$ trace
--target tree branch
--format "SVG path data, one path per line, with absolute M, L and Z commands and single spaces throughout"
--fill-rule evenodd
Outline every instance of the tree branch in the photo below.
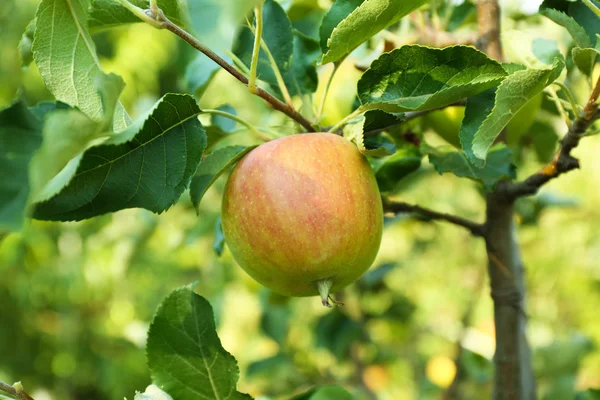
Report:
M 545 184 L 551 180 L 567 172 L 580 167 L 579 161 L 571 155 L 571 151 L 576 147 L 594 122 L 600 119 L 600 108 L 597 102 L 600 95 L 600 76 L 582 113 L 571 125 L 567 133 L 561 142 L 561 148 L 552 161 L 546 165 L 540 170 L 523 181 L 514 183 L 508 183 L 502 186 L 501 190 L 512 200 L 520 197 L 534 194 Z
M 23 388 L 20 382 L 13 384 L 15 385 L 10 385 L 1 381 L 0 382 L 0 390 L 5 392 L 14 397 L 21 400 L 35 400 L 24 391 L 23 392 Z
M 384 211 L 396 214 L 401 213 L 413 213 L 427 220 L 439 220 L 448 222 L 462 227 L 471 232 L 471 234 L 477 237 L 483 237 L 485 233 L 484 225 L 467 219 L 449 214 L 441 213 L 421 207 L 417 205 L 413 205 L 403 202 L 391 201 L 384 198 L 383 201 L 383 207 Z
M 141 18 L 155 27 L 167 29 L 181 38 L 194 48 L 204 54 L 239 81 L 248 86 L 248 79 L 222 58 L 200 42 L 194 37 L 168 19 L 160 9 L 158 9 L 158 14 L 149 9 L 143 11 L 148 18 Z M 315 131 L 311 122 L 308 120 L 292 107 L 281 101 L 266 91 L 257 87 L 254 93 L 265 100 L 275 109 L 285 114 L 298 123 L 309 132 Z M 128 1 L 121 0 L 121 4 Z M 154 22 L 149 22 L 150 18 Z

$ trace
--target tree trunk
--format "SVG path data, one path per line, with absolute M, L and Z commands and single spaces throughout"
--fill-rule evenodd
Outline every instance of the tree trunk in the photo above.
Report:
M 524 270 L 514 222 L 514 203 L 506 201 L 496 193 L 490 193 L 487 198 L 487 230 L 485 238 L 488 257 L 488 269 L 491 286 L 491 293 L 494 303 L 494 314 L 496 338 L 494 392 L 494 400 L 528 400 L 536 398 L 535 379 L 531 364 L 531 354 L 525 332 L 526 327 Z
M 492 298 L 494 302 L 494 313 L 496 340 L 496 348 L 494 358 L 495 370 L 493 398 L 497 400 L 532 400 L 536 398 L 536 385 L 531 362 L 531 353 L 525 333 L 526 327 L 524 267 L 522 262 L 514 220 L 514 201 L 506 199 L 501 193 L 502 181 L 497 186 L 497 190 L 487 196 L 486 229 L 485 237 Z M 499 61 L 503 60 L 502 48 L 500 38 L 500 8 L 497 0 L 478 0 L 478 24 L 479 36 L 478 47 L 491 57 Z M 504 140 L 505 135 L 501 134 L 498 140 Z

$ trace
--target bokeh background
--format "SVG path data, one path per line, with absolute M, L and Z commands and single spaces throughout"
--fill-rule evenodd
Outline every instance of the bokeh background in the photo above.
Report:
M 159 302 L 173 289 L 197 280 L 197 292 L 211 301 L 215 311 L 219 334 L 225 348 L 237 358 L 242 376 L 238 388 L 258 398 L 286 398 L 315 384 L 340 383 L 360 398 L 397 399 L 436 399 L 448 395 L 453 380 L 465 399 L 489 398 L 491 388 L 494 330 L 483 243 L 457 227 L 406 218 L 387 219 L 382 246 L 373 268 L 363 279 L 339 295 L 347 306 L 329 311 L 315 298 L 286 299 L 272 294 L 250 279 L 235 263 L 226 247 L 221 256 L 214 250 L 223 178 L 208 191 L 197 217 L 186 194 L 170 211 L 158 216 L 143 210 L 127 210 L 77 223 L 30 222 L 21 233 L 10 234 L 0 242 L 0 379 L 9 382 L 20 380 L 36 399 L 123 399 L 151 383 L 143 352 L 147 327 Z M 600 179 L 600 139 L 590 137 L 576 151 L 583 168 L 549 184 L 538 197 L 519 203 L 519 237 L 527 270 L 529 329 L 541 399 L 573 399 L 576 392 L 600 386 Z M 138 24 L 94 35 L 104 70 L 119 73 L 128 84 L 121 100 L 134 117 L 145 111 L 166 91 L 186 92 L 185 67 L 194 54 L 171 34 Z M 4 0 L 0 12 L 0 106 L 8 105 L 17 94 L 33 104 L 50 98 L 34 65 L 22 69 L 17 47 L 22 33 L 34 14 L 37 0 Z M 477 184 L 451 175 L 439 176 L 425 160 L 423 167 L 404 181 L 395 194 L 403 200 L 482 221 L 484 202 Z M 258 125 L 289 132 L 283 120 L 226 74 L 219 73 L 201 98 L 200 107 L 213 108 L 229 102 L 242 117 Z M 506 2 L 504 28 L 554 39 L 564 48 L 567 34 L 534 14 L 535 2 Z M 361 51 L 346 61 L 333 83 L 326 110 L 326 119 L 334 123 L 350 110 L 362 55 Z M 319 18 L 330 1 L 284 1 L 297 28 L 315 36 Z M 526 153 L 520 155 L 520 176 L 541 166 L 536 156 Z M 240 127 L 224 142 L 249 143 L 256 141 Z M 474 31 L 474 18 L 453 34 L 468 39 Z M 425 139 L 432 144 L 443 143 L 433 132 L 426 132 Z M 574 79 L 583 98 L 586 94 L 586 84 Z M 326 77 L 331 67 L 323 67 L 319 75 Z

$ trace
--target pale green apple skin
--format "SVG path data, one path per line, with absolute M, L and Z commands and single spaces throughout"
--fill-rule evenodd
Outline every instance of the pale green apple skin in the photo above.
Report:
M 332 279 L 332 293 L 357 280 L 372 264 L 380 246 L 383 227 L 383 214 L 381 198 L 373 172 L 367 161 L 352 143 L 337 135 L 326 133 L 310 133 L 289 136 L 268 142 L 251 151 L 236 165 L 227 182 L 222 205 L 222 227 L 228 246 L 239 265 L 258 282 L 276 292 L 288 296 L 310 296 L 318 294 L 317 280 Z

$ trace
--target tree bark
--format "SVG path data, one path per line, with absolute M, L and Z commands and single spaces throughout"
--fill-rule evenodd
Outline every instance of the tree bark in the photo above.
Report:
M 497 193 L 487 195 L 486 230 L 485 240 L 488 257 L 488 270 L 491 287 L 491 294 L 494 304 L 494 317 L 496 337 L 496 349 L 494 357 L 495 370 L 494 383 L 494 400 L 528 400 L 536 398 L 536 386 L 531 361 L 531 353 L 526 336 L 526 327 L 525 298 L 526 294 L 524 270 L 516 234 L 514 214 L 514 203 L 512 199 L 507 200 Z
M 488 271 L 490 279 L 491 293 L 494 304 L 494 315 L 496 339 L 496 348 L 494 358 L 495 368 L 493 398 L 497 400 L 532 400 L 536 398 L 536 385 L 531 362 L 531 353 L 526 336 L 525 285 L 523 265 L 516 233 L 514 214 L 514 198 L 507 197 L 502 192 L 502 182 L 500 182 L 495 191 L 487 195 L 486 206 L 485 240 L 488 258 Z M 500 37 L 500 8 L 497 0 L 479 0 L 478 5 L 479 48 L 500 62 L 503 58 Z M 504 134 L 498 139 L 503 140 Z

